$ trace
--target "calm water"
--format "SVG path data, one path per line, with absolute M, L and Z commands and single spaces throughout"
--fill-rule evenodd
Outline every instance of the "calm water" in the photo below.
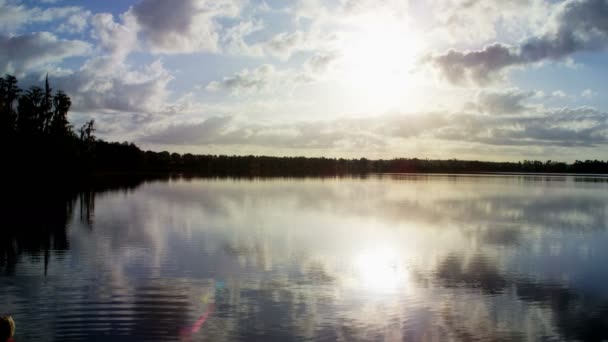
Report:
M 590 177 L 474 176 L 408 176 L 370 177 L 365 179 L 181 180 L 146 182 L 119 189 L 60 196 L 41 196 L 33 192 L 17 200 L 5 211 L 0 246 L 0 312 L 12 313 L 17 323 L 17 341 L 169 341 L 174 340 L 211 341 L 364 340 L 387 341 L 608 339 L 608 180 Z

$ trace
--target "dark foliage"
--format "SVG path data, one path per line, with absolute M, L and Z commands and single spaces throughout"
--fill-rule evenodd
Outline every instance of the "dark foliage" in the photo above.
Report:
M 339 175 L 377 173 L 477 173 L 481 172 L 554 173 L 589 173 L 608 174 L 608 162 L 595 160 L 577 161 L 572 164 L 551 161 L 495 162 L 453 160 L 404 159 L 380 160 L 288 157 L 204 155 L 183 154 L 164 152 L 143 151 L 132 143 L 108 142 L 94 138 L 95 126 L 92 120 L 86 123 L 76 132 L 66 118 L 71 105 L 71 99 L 61 91 L 53 92 L 47 79 L 43 88 L 35 86 L 26 91 L 19 89 L 15 76 L 8 75 L 0 79 L 0 139 L 3 155 L 8 161 L 3 170 L 20 175 L 32 173 L 38 176 L 42 174 L 57 178 L 69 178 L 80 177 L 96 173 L 166 173 L 177 172 L 186 174 L 216 176 L 282 176 Z

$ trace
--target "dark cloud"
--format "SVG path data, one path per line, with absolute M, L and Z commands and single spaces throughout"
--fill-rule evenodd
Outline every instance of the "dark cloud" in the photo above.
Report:
M 482 50 L 476 51 L 462 52 L 454 50 L 450 50 L 445 54 L 431 57 L 432 63 L 436 66 L 444 77 L 452 83 L 460 83 L 468 79 L 480 83 L 486 83 L 491 80 L 493 76 L 505 67 L 515 65 L 521 63 L 517 53 L 512 47 L 498 43 L 486 47 Z
M 90 44 L 77 40 L 68 40 L 60 39 L 51 33 L 47 32 L 37 32 L 15 36 L 0 35 L 0 70 L 6 73 L 21 74 L 27 71 L 31 71 L 49 64 L 59 62 L 66 58 L 76 56 L 82 56 L 88 54 L 91 49 Z
M 430 61 L 438 68 L 445 78 L 454 83 L 460 83 L 468 80 L 482 84 L 490 81 L 506 68 L 549 60 L 558 60 L 579 51 L 594 51 L 605 49 L 608 45 L 608 0 L 568 0 L 558 5 L 552 17 L 549 22 L 547 31 L 540 35 L 531 37 L 514 46 L 497 43 L 487 46 L 480 50 L 474 51 L 461 51 L 451 50 L 444 54 L 430 57 Z
M 222 0 L 218 1 L 204 0 L 187 0 L 175 1 L 153 0 L 143 0 L 132 8 L 132 13 L 137 20 L 145 39 L 153 51 L 165 53 L 185 53 L 199 51 L 218 51 L 218 27 L 214 19 L 220 17 L 231 17 L 237 15 L 240 10 L 240 2 L 236 0 Z

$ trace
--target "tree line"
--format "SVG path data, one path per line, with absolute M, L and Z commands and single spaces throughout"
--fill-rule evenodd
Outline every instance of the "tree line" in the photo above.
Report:
M 385 160 L 289 157 L 207 155 L 182 154 L 166 152 L 144 151 L 132 143 L 107 142 L 95 137 L 95 124 L 92 119 L 76 129 L 69 123 L 68 114 L 72 104 L 70 97 L 61 90 L 54 92 L 47 77 L 43 87 L 33 86 L 25 91 L 19 88 L 17 79 L 13 76 L 0 77 L 0 143 L 5 161 L 4 170 L 15 174 L 54 177 L 78 177 L 102 173 L 171 173 L 176 172 L 196 175 L 219 176 L 280 176 L 341 175 L 378 173 L 473 173 L 484 172 L 563 173 L 591 173 L 608 174 L 608 161 L 594 160 L 576 161 L 572 164 L 553 161 L 492 162 L 456 160 L 436 160 L 409 158 Z
M 54 92 L 50 85 L 47 77 L 44 83 L 44 87 L 33 86 L 26 90 L 19 88 L 17 79 L 10 74 L 0 78 L 0 142 L 3 158 L 6 162 L 2 171 L 24 174 L 48 175 L 52 176 L 61 175 L 66 172 L 79 173 L 88 165 L 88 161 L 94 148 L 94 122 L 90 121 L 86 123 L 76 131 L 68 120 L 68 114 L 72 104 L 70 97 L 61 90 Z

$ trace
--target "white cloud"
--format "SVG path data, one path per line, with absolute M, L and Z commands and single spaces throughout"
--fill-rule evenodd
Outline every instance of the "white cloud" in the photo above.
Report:
M 121 61 L 128 56 L 130 52 L 138 48 L 138 33 L 139 29 L 135 19 L 129 11 L 121 16 L 121 22 L 116 22 L 112 14 L 108 13 L 103 13 L 97 14 L 92 17 L 92 37 L 98 40 L 100 46 L 106 51 L 116 58 Z
M 586 89 L 581 92 L 581 96 L 587 99 L 590 99 L 596 96 L 597 94 L 597 92 L 596 92 L 591 89 Z
M 64 24 L 63 31 L 69 28 L 73 30 L 87 26 L 79 22 L 80 18 L 88 18 L 89 12 L 79 7 L 72 6 L 70 7 L 51 7 L 46 9 L 42 9 L 38 7 L 28 7 L 17 2 L 10 2 L 6 0 L 0 0 L 0 32 L 13 33 L 19 30 L 24 26 L 36 23 L 44 23 L 53 22 L 64 19 L 69 20 Z
M 239 54 L 249 56 L 262 56 L 264 52 L 260 45 L 252 44 L 248 44 L 245 39 L 252 34 L 264 29 L 264 23 L 260 20 L 252 21 L 254 20 L 248 20 L 246 21 L 240 21 L 237 25 L 227 28 L 221 38 L 222 45 L 225 51 L 232 54 L 239 55 Z
M 80 70 L 64 77 L 58 77 L 53 80 L 57 87 L 66 91 L 72 98 L 75 111 L 87 113 L 98 112 L 139 113 L 152 114 L 162 112 L 167 103 L 169 92 L 166 85 L 174 78 L 163 66 L 159 60 L 147 65 L 137 68 L 124 63 L 120 63 L 114 58 L 108 57 L 96 57 L 89 60 Z
M 310 84 L 322 80 L 328 73 L 330 68 L 336 61 L 339 56 L 325 52 L 324 54 L 315 54 L 305 61 L 300 69 L 291 68 L 279 69 L 270 64 L 264 64 L 251 70 L 245 68 L 231 76 L 228 76 L 219 81 L 212 81 L 206 86 L 206 90 L 213 92 L 223 90 L 227 90 L 236 95 L 248 95 L 268 92 L 273 93 L 288 93 L 298 87 L 303 85 Z
M 54 85 L 68 93 L 72 98 L 74 111 L 87 114 L 100 113 L 122 113 L 141 123 L 143 119 L 152 120 L 154 115 L 163 112 L 168 103 L 169 90 L 168 85 L 174 77 L 165 69 L 160 59 L 150 64 L 132 66 L 127 62 L 127 58 L 132 51 L 138 49 L 138 33 L 139 29 L 135 19 L 130 12 L 126 12 L 116 21 L 113 15 L 108 13 L 95 14 L 91 19 L 91 37 L 97 41 L 97 55 L 87 60 L 78 70 L 68 73 L 60 73 L 52 72 Z
M 59 25 L 57 29 L 58 32 L 64 32 L 73 34 L 80 33 L 84 32 L 87 28 L 89 24 L 89 18 L 91 17 L 91 13 L 88 11 L 81 11 L 81 12 L 73 14 L 66 18 L 66 20 Z
M 288 60 L 295 54 L 301 52 L 314 52 L 331 50 L 336 43 L 337 38 L 335 34 L 313 29 L 311 30 L 299 30 L 275 33 L 265 40 L 249 43 L 245 42 L 246 37 L 251 34 L 262 29 L 261 22 L 246 21 L 227 29 L 222 40 L 226 51 L 238 55 L 261 57 L 266 56 L 270 56 L 279 58 L 283 60 Z
M 339 59 L 339 54 L 335 53 L 326 52 L 324 53 L 318 53 L 309 58 L 304 64 L 305 71 L 313 75 L 319 75 L 324 73 Z
M 499 31 L 502 38 L 511 39 L 518 39 L 528 35 L 537 30 L 546 19 L 548 7 L 545 1 L 539 0 L 514 0 L 510 1 L 492 0 L 435 0 L 429 2 L 429 9 L 434 15 L 433 19 L 435 28 L 431 32 L 434 38 L 439 38 L 451 43 L 462 42 L 470 44 L 476 44 L 497 38 Z M 521 14 L 525 11 L 525 15 Z
M 552 92 L 552 96 L 558 98 L 563 98 L 567 96 L 567 95 L 564 91 L 560 90 L 555 90 L 557 91 Z
M 307 40 L 309 40 L 307 34 L 301 31 L 297 31 L 293 32 L 283 32 L 276 35 L 271 39 L 263 44 L 263 48 L 271 55 L 282 56 L 280 57 L 286 58 L 290 57 L 294 52 L 303 50 L 307 49 Z
M 299 0 L 291 11 L 297 21 L 303 18 L 312 19 L 315 25 L 331 23 L 355 21 L 368 17 L 381 17 L 387 15 L 392 17 L 405 18 L 411 9 L 408 1 L 394 0 L 384 0 L 380 1 L 372 0 L 346 0 L 335 2 L 331 2 L 316 0 Z
M 212 81 L 205 87 L 209 91 L 229 90 L 233 95 L 247 95 L 268 92 L 275 92 L 288 93 L 295 88 L 301 85 L 311 83 L 315 81 L 319 75 L 313 70 L 298 71 L 294 69 L 286 69 L 282 70 L 276 69 L 272 64 L 264 64 L 252 70 L 244 69 L 231 76 L 225 77 L 220 81 Z M 320 60 L 317 64 L 328 63 Z M 320 68 L 320 66 L 315 67 Z
M 122 113 L 143 124 L 142 120 L 153 120 L 154 115 L 162 113 L 169 104 L 168 99 L 169 94 L 168 85 L 174 78 L 165 68 L 160 60 L 144 65 L 132 65 L 127 62 L 127 58 L 131 52 L 138 49 L 138 34 L 139 28 L 134 17 L 130 12 L 126 12 L 116 21 L 113 15 L 108 13 L 95 14 L 91 19 L 92 30 L 91 35 L 97 42 L 97 55 L 87 60 L 79 70 L 65 75 L 54 74 L 57 87 L 63 89 L 72 97 L 74 110 L 83 113 Z

